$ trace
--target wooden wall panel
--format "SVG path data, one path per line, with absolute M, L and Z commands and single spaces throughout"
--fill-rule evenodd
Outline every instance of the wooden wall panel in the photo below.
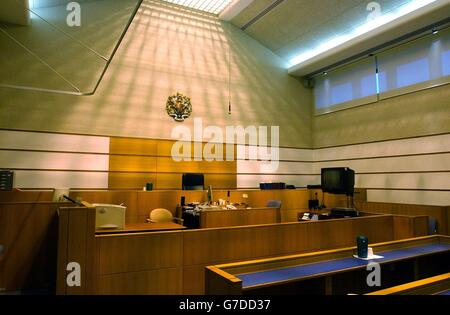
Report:
M 156 156 L 158 151 L 158 146 L 159 140 L 147 139 L 125 138 L 110 137 L 110 154 L 116 154 L 139 155 L 147 155 Z
M 157 172 L 157 158 L 153 157 L 141 156 L 136 156 L 114 155 L 109 156 L 109 167 L 110 171 L 119 172 L 142 172 L 140 173 L 149 172 Z
M 158 157 L 157 162 L 157 166 L 158 172 L 162 172 L 167 173 L 167 172 L 180 173 L 202 173 L 206 174 L 215 173 L 215 174 L 220 173 L 236 174 L 236 161 L 214 161 L 210 162 L 206 161 L 181 161 L 179 162 L 175 161 L 170 157 Z
M 178 157 L 182 157 L 186 156 L 188 152 L 172 152 L 172 147 L 176 141 L 170 140 L 158 140 L 158 144 L 157 155 L 165 157 L 171 157 L 173 153 Z M 188 148 L 190 146 L 191 157 L 195 157 L 202 158 L 206 143 L 201 143 L 202 150 L 199 152 L 195 151 L 195 147 L 199 143 L 185 142 L 179 142 Z M 226 159 L 227 152 L 234 152 L 233 156 L 236 157 L 237 155 L 237 150 L 234 144 L 217 144 L 217 147 L 221 146 L 223 155 L 222 156 L 225 161 Z M 215 151 L 211 152 L 215 154 Z
M 221 145 L 223 149 L 223 157 L 224 161 L 194 161 L 194 143 L 190 144 L 191 150 L 189 157 L 193 161 L 184 161 L 178 162 L 173 160 L 171 153 L 172 147 L 175 141 L 165 140 L 153 140 L 121 138 L 111 138 L 110 148 L 109 175 L 109 189 L 142 189 L 147 182 L 153 182 L 155 190 L 177 189 L 181 189 L 182 173 L 205 173 L 205 186 L 211 185 L 216 188 L 236 188 L 237 184 L 236 176 L 237 168 L 237 161 L 225 161 L 226 155 L 226 145 Z M 200 143 L 203 148 L 206 144 Z
M 156 176 L 157 189 L 165 190 L 174 189 L 181 189 L 182 187 L 182 174 L 174 174 L 158 173 Z
M 130 189 L 137 190 L 142 190 L 147 183 L 151 182 L 155 184 L 157 180 L 156 178 L 156 174 L 152 173 L 123 173 L 117 172 L 119 173 L 113 172 L 115 173 L 109 173 L 108 182 L 109 189 L 116 190 Z
M 206 187 L 211 186 L 214 188 L 219 189 L 235 189 L 237 185 L 236 182 L 236 175 L 234 174 L 206 174 L 205 177 L 205 185 Z

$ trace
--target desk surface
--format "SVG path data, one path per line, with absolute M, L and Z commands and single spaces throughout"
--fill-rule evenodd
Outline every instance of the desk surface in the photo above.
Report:
M 198 212 L 203 213 L 207 213 L 226 212 L 247 211 L 252 210 L 268 210 L 279 209 L 276 207 L 238 207 L 235 209 L 230 209 L 218 207 L 216 208 L 211 208 L 205 208 Z
M 96 230 L 96 234 L 107 234 L 128 233 L 154 232 L 157 231 L 163 231 L 182 230 L 187 228 L 182 225 L 171 222 L 167 223 L 138 223 L 126 224 L 124 229 L 100 229 Z
M 371 262 L 351 257 L 347 258 L 327 261 L 322 262 L 272 270 L 236 275 L 242 282 L 243 289 L 250 287 L 271 283 L 282 282 L 292 280 L 299 280 L 316 276 L 326 273 L 332 273 L 365 266 Z M 436 253 L 450 251 L 450 244 L 429 244 L 418 246 L 395 250 L 376 253 L 375 254 L 383 256 L 385 258 L 373 260 L 373 262 L 384 263 Z

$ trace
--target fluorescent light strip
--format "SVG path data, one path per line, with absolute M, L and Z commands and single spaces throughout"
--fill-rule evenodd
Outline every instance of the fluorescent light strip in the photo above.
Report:
M 234 0 L 161 0 L 163 1 L 194 9 L 209 13 L 215 14 L 219 14 Z
M 428 5 L 436 1 L 437 0 L 412 0 L 412 1 L 398 8 L 394 11 L 383 15 L 356 28 L 350 33 L 333 38 L 326 41 L 314 49 L 299 55 L 290 60 L 291 67 L 292 66 L 298 65 L 323 53 L 369 32 L 397 19 Z

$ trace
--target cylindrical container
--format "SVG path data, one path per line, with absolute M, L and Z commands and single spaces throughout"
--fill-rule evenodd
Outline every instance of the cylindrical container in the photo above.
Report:
M 152 191 L 153 189 L 153 183 L 147 183 L 146 186 L 146 190 L 148 191 Z
M 368 238 L 364 236 L 358 236 L 356 240 L 357 242 L 357 254 L 359 258 L 367 258 L 368 256 Z

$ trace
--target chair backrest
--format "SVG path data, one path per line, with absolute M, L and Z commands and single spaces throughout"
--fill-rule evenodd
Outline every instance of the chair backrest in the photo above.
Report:
M 437 222 L 436 218 L 428 216 L 428 231 L 429 235 L 437 234 Z
M 156 223 L 162 223 L 173 222 L 173 217 L 172 213 L 168 210 L 167 209 L 157 208 L 159 209 L 155 209 L 150 212 L 150 221 Z
M 281 208 L 282 202 L 281 200 L 270 200 L 268 201 L 266 206 L 269 207 L 277 208 Z

